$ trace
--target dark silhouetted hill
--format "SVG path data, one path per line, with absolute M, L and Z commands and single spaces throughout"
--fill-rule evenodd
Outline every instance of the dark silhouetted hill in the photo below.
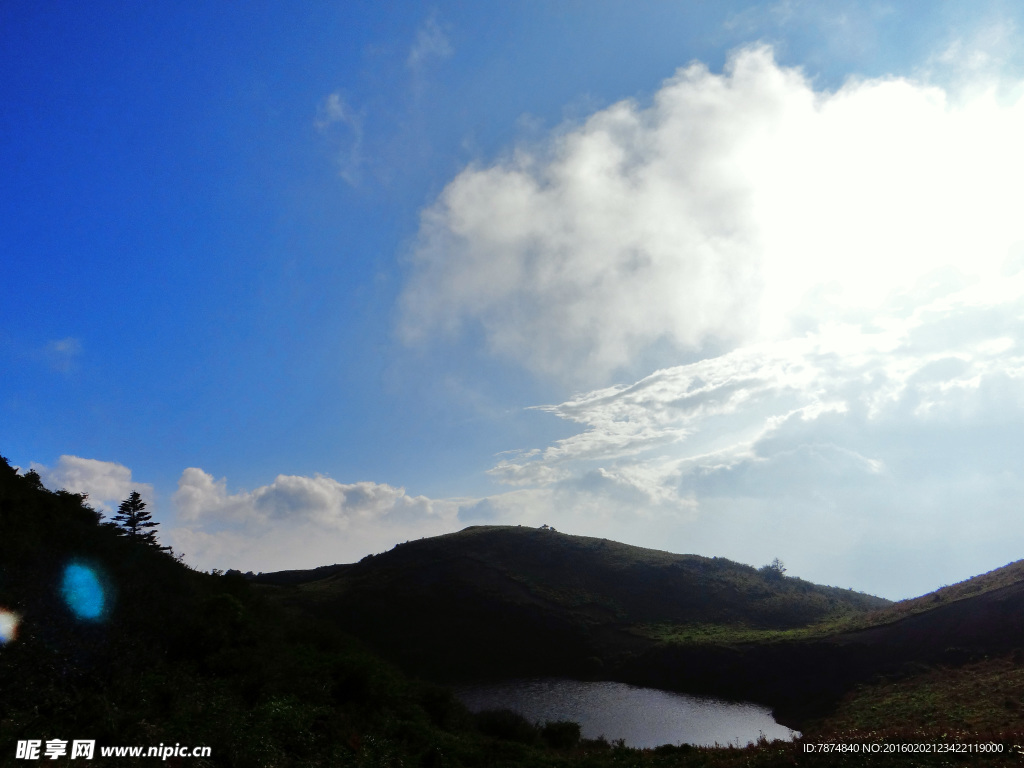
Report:
M 786 630 L 886 607 L 890 601 L 860 593 L 777 576 L 726 559 L 674 554 L 588 537 L 567 535 L 550 530 L 508 526 L 477 526 L 452 534 L 409 542 L 348 567 L 332 566 L 333 571 L 288 572 L 260 575 L 257 582 L 293 585 L 286 598 L 294 605 L 329 616 L 417 672 L 466 676 L 537 673 L 596 674 L 655 644 L 649 636 L 651 627 L 686 625 L 762 630 Z

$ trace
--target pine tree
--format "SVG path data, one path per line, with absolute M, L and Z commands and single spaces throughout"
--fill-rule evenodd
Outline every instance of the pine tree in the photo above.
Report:
M 117 514 L 113 518 L 114 523 L 120 526 L 121 532 L 133 541 L 138 541 L 160 549 L 167 549 L 158 545 L 155 531 L 150 529 L 154 528 L 159 524 L 151 520 L 151 514 L 145 511 L 146 503 L 142 501 L 139 492 L 132 491 L 128 498 L 121 502 Z

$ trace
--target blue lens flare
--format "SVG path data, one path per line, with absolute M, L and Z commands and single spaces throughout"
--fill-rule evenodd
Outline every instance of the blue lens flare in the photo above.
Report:
M 71 564 L 65 568 L 62 586 L 62 594 L 68 607 L 78 618 L 92 620 L 98 619 L 102 616 L 106 601 L 103 587 L 95 571 L 90 567 L 79 564 Z
M 0 645 L 13 641 L 16 637 L 20 618 L 17 614 L 0 607 Z

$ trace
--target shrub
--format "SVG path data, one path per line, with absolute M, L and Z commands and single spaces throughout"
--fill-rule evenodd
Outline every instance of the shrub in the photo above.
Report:
M 571 721 L 547 721 L 541 731 L 541 736 L 548 746 L 557 749 L 570 749 L 578 745 L 581 735 L 581 725 Z
M 498 739 L 526 744 L 537 744 L 540 740 L 537 728 L 522 715 L 509 709 L 482 710 L 476 716 L 476 722 L 478 730 L 485 735 Z
M 781 580 L 787 570 L 784 564 L 777 556 L 771 563 L 761 567 L 759 571 L 765 578 L 775 580 Z

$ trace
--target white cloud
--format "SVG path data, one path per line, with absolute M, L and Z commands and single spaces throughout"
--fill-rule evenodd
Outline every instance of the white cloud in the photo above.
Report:
M 1024 100 L 998 99 L 991 88 L 951 94 L 936 86 L 901 78 L 852 81 L 834 93 L 816 91 L 800 71 L 776 65 L 769 48 L 737 51 L 722 75 L 693 63 L 665 82 L 647 107 L 628 100 L 604 109 L 535 150 L 520 149 L 507 161 L 464 169 L 423 214 L 410 277 L 402 298 L 401 333 L 413 344 L 479 327 L 489 352 L 577 386 L 605 382 L 615 371 L 632 371 L 655 349 L 663 359 L 791 336 L 826 323 L 874 314 L 896 294 L 905 295 L 940 275 L 962 286 L 981 280 L 989 287 L 1009 259 L 1019 259 L 1024 237 L 1024 187 L 1017 182 L 1024 174 Z
M 449 531 L 461 499 L 441 501 L 406 494 L 403 488 L 369 482 L 343 484 L 321 474 L 313 477 L 280 475 L 270 484 L 251 491 L 228 492 L 225 479 L 218 480 L 200 468 L 188 468 L 182 473 L 174 499 L 178 514 L 178 527 L 167 532 L 175 548 L 184 552 L 189 562 L 205 567 L 229 567 L 258 570 L 314 567 L 321 564 L 354 560 L 397 541 Z
M 88 494 L 88 503 L 96 509 L 108 513 L 116 510 L 120 503 L 134 491 L 138 491 L 146 502 L 152 503 L 153 491 L 152 485 L 133 481 L 131 469 L 119 463 L 78 457 L 71 455 L 61 455 L 56 466 L 52 468 L 33 462 L 29 466 L 38 473 L 45 486 L 52 489 L 65 489 L 72 492 Z
M 363 127 L 364 115 L 354 110 L 348 105 L 340 91 L 336 91 L 325 98 L 319 106 L 314 124 L 318 132 L 333 144 L 339 171 L 339 175 L 353 187 L 359 184 L 364 163 L 363 150 L 364 131 Z
M 443 59 L 452 56 L 454 51 L 446 32 L 438 21 L 436 13 L 429 16 L 417 30 L 415 40 L 410 50 L 407 60 L 407 65 L 418 77 L 424 67 L 431 59 Z
M 664 369 L 629 385 L 597 390 L 543 409 L 580 426 L 581 432 L 545 447 L 503 456 L 491 474 L 523 490 L 510 493 L 504 507 L 490 498 L 491 519 L 512 521 L 521 510 L 514 499 L 527 497 L 557 527 L 586 533 L 592 517 L 610 537 L 657 548 L 721 555 L 756 564 L 781 555 L 803 577 L 904 598 L 1015 560 L 1024 544 L 1024 524 L 1017 512 L 1024 484 L 1019 478 L 1024 407 L 1024 277 L 1019 274 L 990 289 L 981 282 L 937 298 L 907 313 L 898 300 L 865 323 L 834 323 L 787 342 L 761 342 L 691 364 Z
M 932 55 L 922 66 L 922 73 L 927 76 L 943 75 L 969 85 L 981 78 L 990 82 L 999 81 L 1000 73 L 1009 67 L 1019 56 L 1019 38 L 1015 23 L 1012 19 L 996 15 L 985 18 L 968 29 L 957 29 L 955 33 L 936 54 Z

